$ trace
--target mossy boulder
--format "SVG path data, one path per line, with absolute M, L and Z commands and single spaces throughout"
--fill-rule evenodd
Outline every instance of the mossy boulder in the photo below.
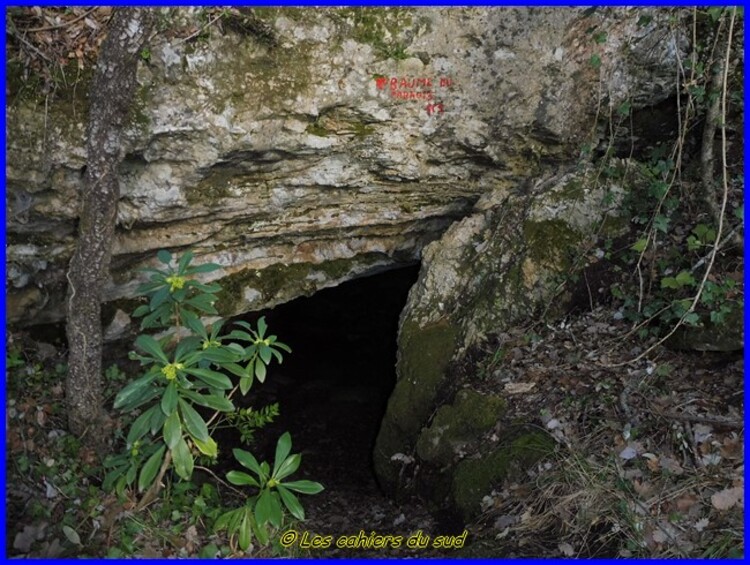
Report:
M 454 507 L 465 523 L 480 514 L 482 498 L 490 493 L 494 485 L 499 485 L 512 471 L 523 471 L 551 452 L 554 447 L 554 442 L 545 432 L 531 431 L 517 437 L 511 441 L 509 445 L 502 446 L 487 454 L 475 459 L 465 459 L 456 466 L 453 476 L 451 492 Z
M 384 489 L 392 493 L 420 491 L 436 506 L 444 504 L 447 493 L 461 515 L 468 516 L 479 492 L 502 477 L 516 456 L 523 458 L 525 441 L 537 445 L 530 439 L 519 439 L 489 457 L 481 455 L 486 448 L 482 436 L 503 417 L 504 397 L 474 392 L 477 386 L 467 353 L 488 334 L 500 332 L 545 310 L 554 314 L 562 313 L 569 297 L 559 293 L 559 284 L 568 274 L 602 224 L 612 217 L 624 188 L 613 181 L 600 179 L 592 167 L 576 166 L 529 181 L 513 191 L 501 187 L 482 197 L 475 206 L 475 213 L 452 225 L 442 237 L 424 250 L 419 278 L 411 291 L 401 319 L 397 383 L 382 423 L 374 456 L 376 473 Z M 451 464 L 460 453 L 480 454 L 451 469 Z M 503 426 L 501 421 L 497 432 L 502 440 Z
M 377 474 L 383 487 L 394 494 L 399 490 L 398 479 L 402 465 L 394 454 L 407 453 L 413 447 L 408 439 L 416 436 L 434 408 L 446 370 L 455 350 L 457 340 L 456 329 L 443 320 L 421 327 L 414 323 L 404 323 L 400 331 L 397 370 L 400 377 L 389 400 L 387 409 L 388 417 L 383 423 L 376 442 L 374 460 Z
M 453 404 L 441 406 L 437 411 L 429 427 L 422 431 L 416 445 L 417 453 L 421 460 L 438 465 L 446 465 L 456 457 L 456 450 L 491 429 L 497 423 L 505 408 L 505 400 L 499 396 L 483 394 L 470 389 L 463 389 L 457 393 Z

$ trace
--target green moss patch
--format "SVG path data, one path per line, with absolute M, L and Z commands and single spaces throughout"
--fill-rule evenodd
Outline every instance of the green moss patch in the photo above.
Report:
M 476 438 L 493 427 L 504 411 L 506 402 L 499 396 L 482 394 L 470 389 L 463 389 L 457 395 L 453 404 L 441 406 L 438 410 L 429 427 L 422 432 L 417 443 L 417 453 L 422 460 L 442 465 L 448 464 L 454 458 L 454 448 Z
M 524 240 L 526 244 L 529 258 L 537 264 L 558 270 L 566 270 L 570 265 L 570 257 L 582 240 L 582 236 L 567 223 L 563 220 L 552 219 L 541 221 L 526 220 L 523 227 Z
M 457 465 L 453 477 L 452 496 L 455 509 L 466 523 L 481 513 L 481 499 L 491 492 L 493 486 L 502 482 L 512 470 L 528 468 L 540 459 L 551 452 L 554 447 L 554 441 L 546 434 L 534 431 L 519 436 L 508 445 L 501 447 L 480 459 L 466 459 Z

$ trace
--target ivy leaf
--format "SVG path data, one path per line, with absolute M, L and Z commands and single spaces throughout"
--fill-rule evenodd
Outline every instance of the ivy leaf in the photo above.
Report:
M 639 253 L 643 252 L 646 248 L 648 243 L 648 239 L 646 238 L 641 238 L 632 245 L 631 248 L 632 249 Z
M 661 279 L 661 288 L 665 288 L 676 289 L 680 287 L 680 285 L 674 277 L 665 277 Z
M 675 278 L 675 280 L 679 286 L 695 286 L 696 282 L 693 276 L 687 271 L 681 271 Z
M 695 312 L 688 312 L 684 317 L 683 319 L 685 323 L 691 326 L 695 326 L 699 325 L 700 318 L 698 314 Z
M 590 63 L 591 67 L 595 69 L 599 69 L 601 66 L 602 62 L 600 57 L 598 54 L 594 54 L 592 55 L 591 55 L 589 63 Z

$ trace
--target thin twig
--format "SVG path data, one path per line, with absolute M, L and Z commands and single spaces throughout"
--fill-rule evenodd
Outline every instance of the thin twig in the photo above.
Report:
M 221 13 L 214 18 L 208 21 L 206 24 L 190 35 L 176 42 L 176 44 L 180 44 L 188 41 L 202 34 L 206 29 L 212 25 L 221 18 Z
M 29 33 L 46 31 L 50 31 L 67 27 L 85 18 L 93 12 L 99 8 L 95 7 L 89 10 L 82 15 L 77 17 L 72 20 L 67 21 L 57 25 L 47 26 L 35 28 L 21 29 L 22 32 Z
M 725 55 L 721 97 L 721 114 L 720 119 L 722 139 L 722 171 L 723 193 L 716 238 L 711 254 L 709 262 L 698 288 L 690 306 L 668 333 L 636 357 L 628 361 L 605 366 L 610 368 L 624 366 L 637 362 L 655 350 L 674 334 L 683 324 L 688 314 L 693 313 L 701 297 L 707 280 L 713 268 L 720 244 L 723 228 L 729 189 L 728 184 L 728 172 L 726 142 L 726 105 L 729 65 L 736 12 L 736 8 L 734 8 L 731 15 Z

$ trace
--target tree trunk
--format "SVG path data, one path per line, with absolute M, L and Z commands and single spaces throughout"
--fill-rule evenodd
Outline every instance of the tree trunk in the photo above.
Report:
M 153 29 L 154 15 L 152 10 L 124 8 L 114 10 L 107 37 L 102 45 L 91 86 L 87 141 L 87 163 L 82 193 L 78 240 L 67 275 L 69 284 L 67 302 L 67 335 L 69 347 L 69 368 L 66 385 L 66 395 L 69 429 L 91 446 L 101 447 L 106 439 L 101 427 L 105 421 L 102 399 L 101 365 L 102 361 L 101 293 L 108 276 L 119 196 L 117 169 L 124 155 L 121 143 L 122 132 L 127 120 L 136 85 L 136 69 L 141 50 Z

